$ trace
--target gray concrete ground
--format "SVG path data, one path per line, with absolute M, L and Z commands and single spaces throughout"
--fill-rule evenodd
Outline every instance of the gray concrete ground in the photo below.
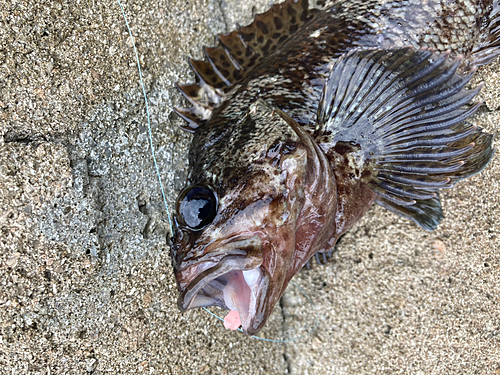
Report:
M 436 232 L 429 233 L 377 206 L 342 239 L 331 265 L 301 273 L 296 280 L 316 303 L 320 323 L 313 335 L 288 345 L 262 342 L 223 329 L 221 324 L 202 310 L 179 314 L 167 246 L 168 223 L 149 150 L 144 106 L 130 40 L 117 3 L 111 0 L 57 1 L 0 1 L 0 374 L 156 373 L 161 374 L 377 374 L 381 373 L 430 374 L 500 374 L 500 226 L 500 160 L 498 153 L 486 170 L 442 195 L 446 217 Z M 268 6 L 265 1 L 253 2 L 198 0 L 126 1 L 124 4 L 137 44 L 149 99 L 158 160 L 171 205 L 184 179 L 189 136 L 177 129 L 180 122 L 170 109 L 181 101 L 172 84 L 191 80 L 187 56 L 201 57 L 201 45 L 213 45 L 217 33 L 233 29 L 236 22 L 248 23 L 254 13 Z M 303 332 L 315 318 L 310 306 L 297 289 L 290 288 L 263 334 L 267 337 L 282 337 Z M 500 104 L 499 85 L 500 63 L 481 69 L 478 78 L 487 82 L 482 94 L 486 104 L 474 121 L 499 137 Z

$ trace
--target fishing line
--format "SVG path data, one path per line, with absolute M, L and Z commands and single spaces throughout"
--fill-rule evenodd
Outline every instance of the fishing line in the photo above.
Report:
M 128 32 L 130 36 L 136 60 L 142 90 L 146 108 L 147 119 L 149 140 L 153 161 L 158 179 L 163 200 L 165 207 L 172 236 L 174 232 L 169 209 L 166 197 L 158 164 L 156 159 L 152 133 L 152 129 L 148 101 L 142 74 L 140 62 L 134 39 L 125 13 L 120 0 L 117 0 L 119 6 L 127 28 Z M 297 288 L 306 298 L 313 308 L 315 317 L 315 324 L 309 331 L 299 336 L 288 339 L 279 340 L 269 339 L 257 336 L 250 336 L 253 338 L 267 342 L 282 343 L 295 341 L 307 336 L 314 332 L 319 323 L 319 319 L 315 304 L 313 302 L 306 292 L 297 284 L 291 281 L 289 282 Z M 224 319 L 204 307 L 203 308 L 204 310 L 218 319 L 224 322 Z M 244 331 L 240 328 L 236 328 L 241 332 Z
M 147 120 L 149 137 L 149 141 L 151 149 L 151 152 L 159 182 L 161 192 L 166 210 L 170 229 L 172 236 L 173 234 L 173 227 L 171 219 L 170 213 L 167 202 L 160 173 L 155 154 L 155 150 L 153 142 L 152 131 L 148 101 L 143 80 L 142 72 L 139 58 L 134 39 L 125 13 L 120 0 L 117 0 L 119 5 L 129 34 L 131 39 L 138 69 L 140 81 L 141 86 L 145 102 L 147 116 Z

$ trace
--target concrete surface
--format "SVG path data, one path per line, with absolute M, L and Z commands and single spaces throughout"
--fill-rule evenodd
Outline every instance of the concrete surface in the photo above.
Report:
M 301 273 L 296 279 L 316 303 L 321 322 L 313 335 L 286 345 L 257 341 L 223 329 L 221 324 L 202 310 L 179 314 L 167 243 L 168 225 L 149 150 L 145 110 L 130 40 L 116 1 L 69 1 L 16 0 L 0 2 L 0 374 L 152 373 L 157 374 L 370 374 L 390 373 L 421 374 L 500 374 L 500 205 L 500 160 L 497 154 L 487 170 L 442 194 L 446 217 L 436 232 L 429 233 L 377 206 L 342 239 L 331 265 Z M 170 109 L 181 101 L 172 84 L 192 80 L 186 57 L 201 57 L 201 45 L 213 45 L 217 33 L 233 29 L 236 22 L 247 24 L 254 13 L 268 7 L 267 1 L 250 2 L 203 0 L 135 1 L 123 3 L 137 43 L 150 104 L 157 156 L 171 206 L 184 178 L 189 137 L 178 129 L 180 122 Z M 310 306 L 297 289 L 290 288 L 263 334 L 272 338 L 300 334 L 315 320 Z M 480 71 L 478 79 L 487 81 L 482 95 L 487 103 L 474 121 L 500 138 L 499 62 Z

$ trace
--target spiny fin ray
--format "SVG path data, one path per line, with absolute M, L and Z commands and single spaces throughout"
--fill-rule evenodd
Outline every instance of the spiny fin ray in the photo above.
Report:
M 255 66 L 293 36 L 301 26 L 311 20 L 318 10 L 309 8 L 307 0 L 287 0 L 280 4 L 273 5 L 269 11 L 257 15 L 253 23 L 247 26 L 239 27 L 234 31 L 228 34 L 218 36 L 219 44 L 215 47 L 205 47 L 204 52 L 207 60 L 196 60 L 190 59 L 190 64 L 196 75 L 196 83 L 189 85 L 179 85 L 181 92 L 194 107 L 182 111 L 184 119 L 188 118 L 190 123 L 195 122 L 199 127 L 211 116 L 211 111 L 220 104 L 229 90 L 237 83 L 244 79 L 248 71 Z M 190 116 L 186 116 L 187 110 Z

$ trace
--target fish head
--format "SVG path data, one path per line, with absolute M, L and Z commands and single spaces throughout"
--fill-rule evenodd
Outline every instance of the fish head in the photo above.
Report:
M 191 166 L 190 183 L 179 195 L 175 215 L 175 231 L 172 238 L 171 257 L 179 292 L 178 306 L 182 311 L 198 307 L 216 306 L 238 311 L 244 333 L 251 336 L 261 330 L 292 277 L 308 260 L 325 219 L 335 206 L 335 184 L 325 160 L 317 160 L 321 153 L 309 135 L 304 133 L 298 124 L 284 113 L 259 100 L 252 105 L 239 122 L 226 133 L 208 131 L 197 147 L 196 138 L 191 149 L 190 162 Z

